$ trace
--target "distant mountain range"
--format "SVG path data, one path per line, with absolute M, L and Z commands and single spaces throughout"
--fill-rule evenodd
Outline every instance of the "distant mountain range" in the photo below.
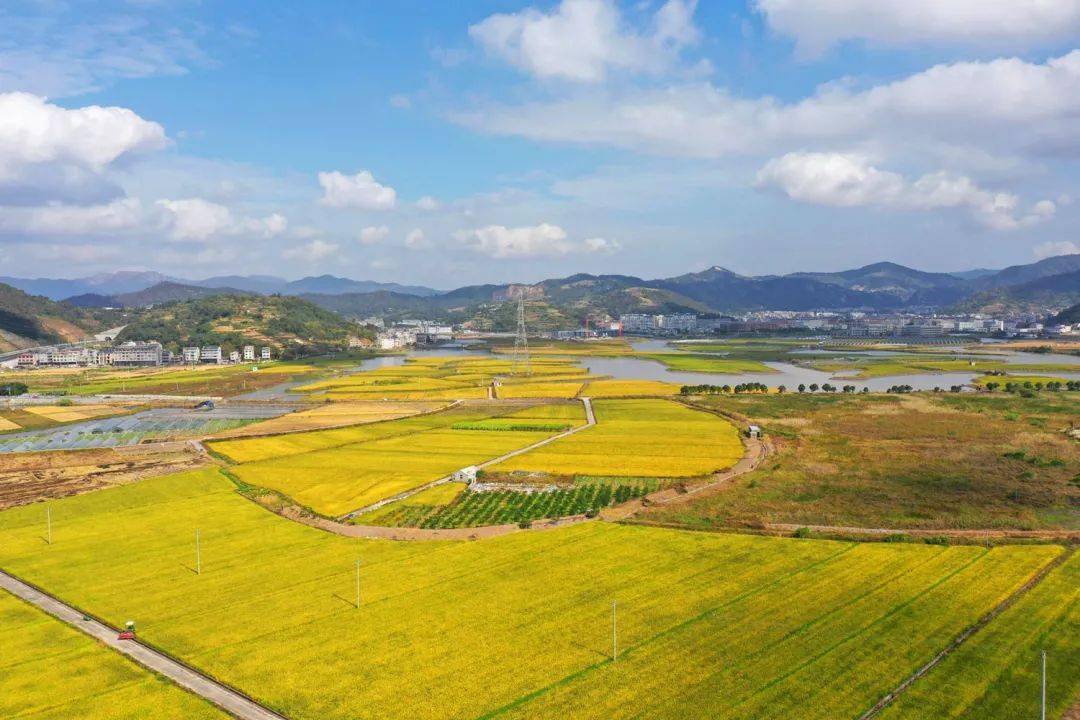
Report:
M 425 317 L 472 323 L 478 328 L 503 329 L 512 319 L 506 302 L 524 293 L 530 300 L 530 311 L 545 324 L 564 326 L 591 320 L 599 321 L 629 312 L 689 312 L 712 314 L 757 310 L 853 310 L 890 311 L 927 308 L 995 312 L 1059 309 L 1080 302 L 1080 253 L 1002 269 L 946 273 L 924 272 L 886 261 L 840 272 L 801 272 L 785 275 L 745 276 L 718 266 L 674 277 L 649 280 L 633 276 L 577 274 L 530 284 L 489 284 L 468 286 L 445 292 L 425 287 L 355 280 L 327 275 L 291 281 L 269 276 L 219 276 L 196 281 L 176 280 L 157 273 L 121 272 L 72 280 L 0 278 L 0 282 L 34 293 L 65 298 L 68 305 L 89 308 L 118 307 L 139 308 L 218 295 L 250 296 L 275 294 L 299 296 L 319 306 L 356 319 L 378 314 L 392 318 Z
M 370 281 L 360 281 L 328 275 L 307 277 L 294 281 L 272 276 L 220 276 L 197 280 L 170 277 L 157 272 L 119 271 L 80 278 L 69 279 L 0 277 L 0 283 L 12 286 L 32 295 L 44 296 L 54 300 L 65 300 L 76 298 L 85 303 L 94 302 L 96 298 L 112 298 L 138 292 L 166 283 L 173 285 L 219 289 L 223 288 L 260 294 L 300 295 L 306 293 L 336 294 L 373 292 L 383 290 L 421 296 L 437 295 L 440 291 L 431 288 Z

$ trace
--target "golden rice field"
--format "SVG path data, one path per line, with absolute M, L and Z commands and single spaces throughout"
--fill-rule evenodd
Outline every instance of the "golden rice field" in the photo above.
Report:
M 277 517 L 238 495 L 228 481 L 211 468 L 52 502 L 53 545 L 42 543 L 44 513 L 40 504 L 0 512 L 0 566 L 117 625 L 134 618 L 144 639 L 296 720 L 374 718 L 719 718 L 788 717 L 809 720 L 856 717 L 1060 553 L 1057 546 L 955 547 L 891 543 L 861 544 L 691 532 L 593 522 L 542 532 L 522 532 L 479 541 L 393 543 L 342 538 Z M 973 679 L 958 671 L 949 686 L 1008 675 L 1018 662 L 1007 652 L 979 658 L 987 664 Z M 619 657 L 612 661 L 611 602 L 618 601 Z M 194 529 L 202 533 L 202 575 L 192 573 Z M 16 701 L 35 703 L 53 700 L 22 686 Z M 361 608 L 354 607 L 356 558 L 361 560 Z M 1061 690 L 1077 690 L 1078 674 L 1060 674 Z M 1077 634 L 1060 638 L 1075 648 Z M 922 718 L 945 717 L 932 708 Z
M 353 522 L 363 525 L 370 524 L 383 524 L 390 516 L 420 508 L 428 509 L 432 507 L 446 505 L 454 501 L 465 490 L 466 484 L 459 482 L 448 482 L 431 487 L 408 497 L 355 517 Z
M 125 411 L 124 409 L 109 405 L 92 404 L 72 405 L 67 406 L 57 405 L 25 406 L 23 410 L 59 423 L 72 422 L 114 415 Z
M 297 388 L 299 392 L 311 393 L 314 397 L 335 400 L 389 399 L 404 400 L 431 399 L 483 399 L 488 397 L 488 391 L 496 377 L 504 378 L 506 383 L 516 383 L 526 378 L 516 378 L 509 376 L 513 369 L 510 359 L 469 356 L 435 356 L 407 359 L 403 365 L 388 366 L 311 383 Z M 567 360 L 538 358 L 531 362 L 531 375 L 526 380 L 531 384 L 546 383 L 550 379 L 570 380 L 578 377 L 577 386 L 585 379 L 586 371 Z M 508 395 L 504 397 L 574 397 L 561 392 L 548 394 L 524 391 L 523 394 Z
M 1037 703 L 1041 689 L 1041 651 L 1046 650 L 1049 681 L 1047 694 L 1048 718 L 1061 718 L 1070 706 L 1079 702 L 1080 669 L 1080 554 L 1074 553 L 1059 570 L 1054 571 L 1038 586 L 934 669 L 880 716 L 885 720 L 918 720 L 936 718 L 963 718 L 968 719 L 1037 717 Z
M 496 397 L 500 399 L 539 398 L 561 398 L 566 399 L 575 397 L 582 386 L 581 380 L 572 381 L 501 384 L 496 390 Z
M 591 380 L 583 387 L 579 395 L 594 398 L 657 396 L 669 396 L 679 394 L 681 385 L 651 380 L 628 380 L 604 379 L 602 380 Z
M 241 427 L 227 433 L 224 437 L 241 437 L 323 429 L 391 420 L 437 410 L 446 407 L 446 403 L 423 402 L 361 401 L 321 404 L 309 410 L 303 410 Z
M 275 490 L 322 514 L 340 515 L 433 481 L 469 465 L 477 464 L 534 443 L 559 431 L 555 429 L 511 429 L 491 432 L 451 427 L 497 416 L 527 417 L 513 414 L 513 408 L 490 405 L 481 407 L 458 407 L 439 413 L 383 423 L 280 436 L 214 442 L 209 445 L 216 452 L 239 464 L 229 470 L 244 483 Z M 582 407 L 573 408 L 581 416 Z
M 744 452 L 738 430 L 729 422 L 715 415 L 698 411 L 668 400 L 646 399 L 642 400 L 601 400 L 594 402 L 598 425 L 496 465 L 491 469 L 497 472 L 526 471 L 565 475 L 648 477 L 687 477 L 704 475 L 729 467 L 739 460 Z
M 15 430 L 20 429 L 21 426 L 14 422 L 10 420 L 0 416 L 0 431 Z
M 148 718 L 167 720 L 225 720 L 228 716 L 211 705 L 145 670 L 113 651 L 99 645 L 89 637 L 4 591 L 0 591 L 0 717 L 42 720 L 134 720 Z

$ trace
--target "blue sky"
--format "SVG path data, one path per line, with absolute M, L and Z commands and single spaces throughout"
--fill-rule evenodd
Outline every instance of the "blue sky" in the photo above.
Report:
M 121 268 L 155 269 L 189 278 L 226 273 L 271 273 L 292 277 L 322 273 L 451 287 L 478 282 L 530 281 L 582 271 L 664 276 L 720 265 L 751 274 L 838 269 L 885 259 L 933 270 L 1006 265 L 1077 250 L 1077 159 L 1080 155 L 1080 1 L 881 0 L 873 4 L 847 0 L 464 2 L 218 2 L 133 0 L 126 2 L 23 2 L 0 9 L 0 258 L 5 274 L 71 276 Z

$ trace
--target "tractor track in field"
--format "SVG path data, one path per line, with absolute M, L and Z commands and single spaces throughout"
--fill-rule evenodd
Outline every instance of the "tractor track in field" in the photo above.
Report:
M 74 607 L 36 586 L 0 569 L 0 588 L 71 627 L 87 635 L 153 673 L 161 675 L 240 720 L 287 720 L 283 716 L 264 706 L 248 696 L 218 681 L 189 665 L 136 639 L 122 640 L 118 638 L 119 631 L 106 623 Z
M 1076 546 L 1070 546 L 1061 552 L 1006 598 L 952 640 L 949 644 L 930 660 L 916 670 L 863 714 L 856 720 L 870 720 L 878 716 L 883 710 L 894 702 L 919 680 L 925 676 L 970 638 L 984 628 L 1038 585 L 1053 571 L 1063 565 L 1076 550 Z

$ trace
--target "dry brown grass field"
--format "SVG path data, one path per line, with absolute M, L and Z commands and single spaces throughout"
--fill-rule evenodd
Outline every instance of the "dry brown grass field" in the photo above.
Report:
M 729 486 L 687 502 L 648 509 L 641 519 L 697 527 L 764 527 L 771 523 L 879 528 L 960 529 L 1080 529 L 1080 443 L 1068 433 L 1080 419 L 1080 398 L 1070 393 L 1045 393 L 1033 398 L 998 395 L 753 396 L 696 398 L 698 404 L 719 408 L 763 425 L 777 452 L 757 470 L 739 478 Z

